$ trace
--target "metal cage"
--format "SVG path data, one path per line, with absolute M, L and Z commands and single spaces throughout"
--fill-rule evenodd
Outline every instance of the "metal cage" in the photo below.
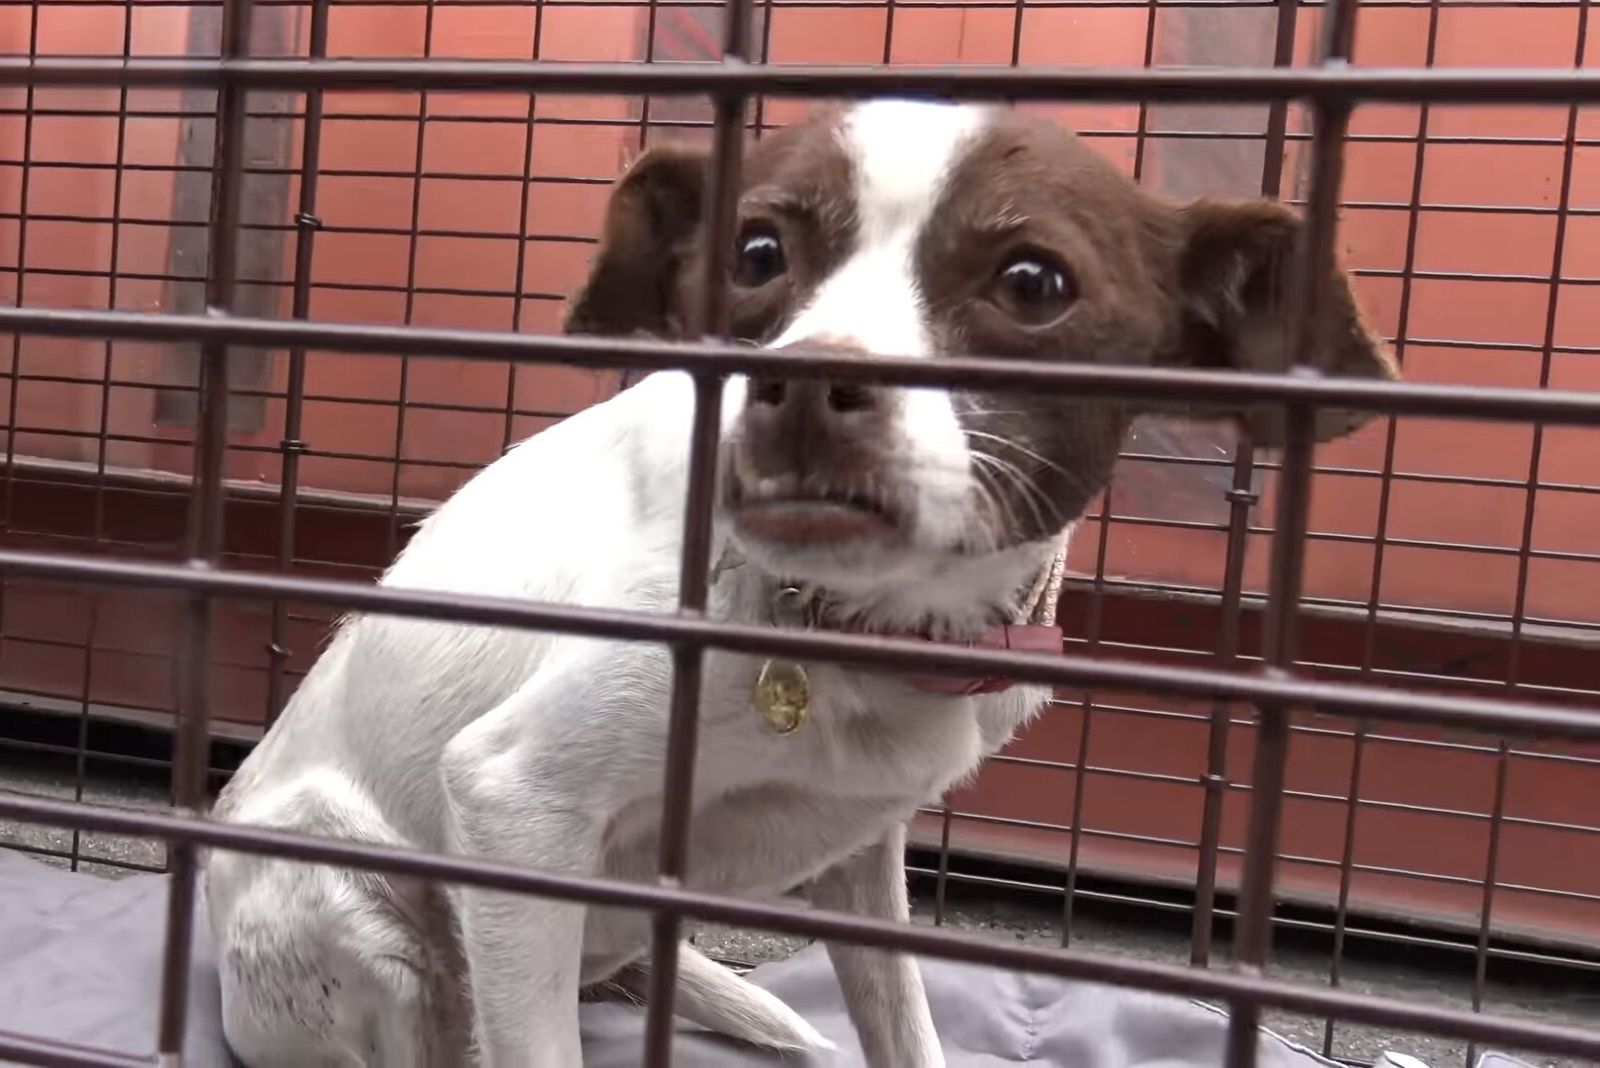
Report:
M 1490 956 L 1496 849 L 1513 738 L 1600 742 L 1599 684 L 1568 686 L 1558 701 L 1534 699 L 1516 663 L 1525 631 L 1537 623 L 1525 607 L 1545 427 L 1600 426 L 1600 395 L 1552 387 L 1552 353 L 1584 351 L 1556 339 L 1567 220 L 1589 213 L 1573 203 L 1582 106 L 1600 102 L 1600 76 L 1586 67 L 1590 0 L 1551 1 L 1574 13 L 1571 69 L 1442 68 L 1431 65 L 1441 0 L 1408 5 L 1431 18 L 1426 62 L 1413 67 L 1353 67 L 1356 0 L 1258 4 L 1273 17 L 1275 66 L 1172 69 L 1151 64 L 1156 12 L 1181 0 L 1150 0 L 1143 67 L 1091 68 L 1022 65 L 1024 1 L 986 6 L 1015 14 L 1010 66 L 916 68 L 771 62 L 767 48 L 776 0 L 722 0 L 716 56 L 670 63 L 574 62 L 511 60 L 327 58 L 330 0 L 311 0 L 306 53 L 272 56 L 252 44 L 275 0 L 221 0 L 216 55 L 152 58 L 123 54 L 98 57 L 47 56 L 39 47 L 40 0 L 28 0 L 30 53 L 0 57 L 0 85 L 26 94 L 12 113 L 33 129 L 48 89 L 103 89 L 117 94 L 119 199 L 130 93 L 182 89 L 191 116 L 215 119 L 214 152 L 184 168 L 211 188 L 208 212 L 184 238 L 204 265 L 202 291 L 168 311 L 37 307 L 23 290 L 19 256 L 15 306 L 0 308 L 0 328 L 29 338 L 109 339 L 102 389 L 113 389 L 111 341 L 189 352 L 194 379 L 165 402 L 170 420 L 194 419 L 192 491 L 179 561 L 141 559 L 107 537 L 97 503 L 95 552 L 0 547 L 0 575 L 21 580 L 172 592 L 182 609 L 171 809 L 147 812 L 81 801 L 87 725 L 75 745 L 80 801 L 0 792 L 0 817 L 73 829 L 73 864 L 80 831 L 149 836 L 168 842 L 171 878 L 157 1052 L 152 1056 L 60 1046 L 19 1034 L 0 1034 L 0 1057 L 51 1065 L 111 1066 L 182 1063 L 198 849 L 234 849 L 651 911 L 655 918 L 645 1064 L 668 1065 L 677 946 L 685 919 L 717 921 L 1215 1000 L 1230 1007 L 1228 1068 L 1250 1068 L 1263 1012 L 1284 1009 L 1329 1019 L 1355 1021 L 1600 1061 L 1600 1033 L 1590 1029 L 1349 993 L 1269 977 L 1282 826 L 1296 714 L 1341 718 L 1357 751 L 1380 725 L 1471 733 L 1500 769 L 1485 878 L 1465 881 L 1483 903 L 1471 941 L 1476 1009 Z M 332 94 L 395 91 L 527 94 L 530 139 L 534 96 L 645 94 L 639 137 L 680 98 L 709 99 L 710 117 L 676 124 L 708 131 L 714 145 L 707 272 L 725 272 L 743 139 L 770 100 L 906 93 L 1025 102 L 1137 102 L 1138 124 L 1126 134 L 1142 154 L 1151 103 L 1235 102 L 1263 106 L 1268 147 L 1259 191 L 1281 192 L 1285 143 L 1308 145 L 1307 238 L 1293 317 L 1304 343 L 1324 299 L 1316 283 L 1336 259 L 1336 218 L 1352 111 L 1369 103 L 1420 105 L 1424 120 L 1409 143 L 1427 142 L 1427 109 L 1453 103 L 1548 105 L 1564 109 L 1559 186 L 1544 209 L 1554 218 L 1554 267 L 1533 281 L 1550 289 L 1542 340 L 1523 347 L 1541 367 L 1536 382 L 1522 387 L 1334 381 L 1303 372 L 1284 376 L 1052 366 L 976 358 L 848 360 L 719 344 L 728 317 L 721 286 L 706 286 L 707 341 L 682 344 L 546 336 L 513 330 L 466 330 L 409 323 L 415 268 L 406 282 L 407 325 L 348 325 L 316 317 L 309 274 L 318 217 L 317 165 Z M 1213 969 L 1149 963 L 1073 949 L 1047 949 L 712 896 L 683 889 L 702 656 L 708 647 L 942 673 L 1003 674 L 1077 691 L 1095 688 L 1181 699 L 1213 709 L 1191 717 L 1210 731 L 1197 853 L 1194 963 L 1207 963 L 1218 902 L 1223 806 L 1235 787 L 1224 742 L 1238 705 L 1256 708 L 1232 968 Z M 1282 408 L 1291 432 L 1280 462 L 1263 464 L 1247 439 L 1216 465 L 1231 480 L 1215 645 L 1198 664 L 1113 655 L 1099 601 L 1089 602 L 1082 646 L 1055 657 L 935 648 L 912 641 L 776 632 L 706 620 L 713 464 L 723 377 L 732 373 L 1066 391 L 1087 395 Z M 214 629 L 217 606 L 234 600 L 271 606 L 269 716 L 289 686 L 287 635 L 299 619 L 289 606 L 382 613 L 665 643 L 673 651 L 674 677 L 657 884 L 570 877 L 463 857 L 425 854 L 213 823 L 203 813 L 212 770 Z M 331 353 L 636 371 L 682 367 L 698 382 L 678 614 L 666 616 L 397 591 L 292 572 L 307 368 Z M 1372 597 L 1361 605 L 1369 654 L 1351 679 L 1317 674 L 1297 642 L 1311 510 L 1313 412 L 1329 405 L 1397 416 L 1532 424 L 1532 470 L 1501 484 L 1526 493 L 1509 640 L 1508 694 L 1399 688 L 1372 664 L 1384 533 L 1380 517 Z M 250 493 L 226 481 L 230 426 L 252 417 L 229 399 L 267 396 L 254 373 L 262 352 L 287 354 L 280 491 L 255 496 L 275 508 L 275 569 L 223 569 L 225 509 Z M 246 126 L 252 93 L 297 99 L 302 133 L 292 225 L 251 228 Z M 1271 470 L 1277 490 L 1258 659 L 1242 655 L 1248 598 L 1242 573 L 1255 493 L 1252 475 Z M 246 234 L 266 229 L 295 242 L 290 316 L 267 315 L 241 259 Z M 6 484 L 7 532 L 16 515 L 18 387 L 28 376 L 13 346 Z M 1413 255 L 1423 178 L 1418 158 L 1401 284 L 1426 274 Z M 1320 12 L 1316 62 L 1294 65 L 1300 10 Z M 935 875 L 941 896 L 951 879 L 949 806 L 929 811 L 943 846 Z M 1090 710 L 1085 699 L 1072 837 L 1076 863 Z M 1346 847 L 1333 932 L 1343 941 L 1353 858 Z M 1104 594 L 1110 502 L 1102 502 L 1094 593 Z M 1381 516 L 1396 469 L 1393 418 L 1379 477 Z M 890 60 L 895 19 L 919 4 L 888 0 L 882 60 Z M 106 494 L 106 415 L 100 415 L 96 501 Z M 34 217 L 24 156 L 19 243 Z M 657 16 L 683 3 L 648 0 L 651 60 Z M 398 480 L 386 529 L 391 551 L 402 511 Z M 1291 105 L 1309 110 L 1310 129 L 1293 129 Z M 532 415 L 506 400 L 505 425 Z M 1083 893 L 1069 867 L 1064 901 Z M 525 289 L 519 253 L 516 301 Z

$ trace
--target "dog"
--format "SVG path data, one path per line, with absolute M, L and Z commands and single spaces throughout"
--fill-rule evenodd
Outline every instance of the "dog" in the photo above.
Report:
M 1013 109 L 882 99 L 819 114 L 753 144 L 743 167 L 728 293 L 733 336 L 753 344 L 859 358 L 967 354 L 1122 365 L 1279 371 L 1286 366 L 1287 280 L 1303 227 L 1291 211 L 1266 201 L 1170 203 L 1147 193 L 1058 125 Z M 1107 399 L 734 377 L 725 384 L 709 615 L 724 620 L 1023 647 L 1048 628 L 1066 537 L 1107 478 L 1131 419 L 1152 408 Z M 278 720 L 218 799 L 223 821 L 511 861 L 563 873 L 654 879 L 672 666 L 657 645 L 365 615 L 343 623 Z M 649 915 L 229 853 L 208 857 L 205 889 L 219 951 L 226 1038 L 248 1066 L 577 1068 L 580 992 L 601 983 L 647 989 Z M 712 651 L 705 656 L 687 886 L 758 897 L 805 889 L 818 906 L 907 921 L 903 851 L 913 811 L 965 779 L 1048 702 L 1048 688 L 990 679 L 950 680 Z M 676 610 L 694 383 L 685 373 L 660 372 L 509 450 L 428 517 L 382 580 L 389 586 L 662 613 Z M 613 188 L 591 272 L 569 307 L 571 333 L 687 337 L 704 296 L 704 152 L 664 145 L 641 156 Z M 878 1068 L 933 1068 L 944 1063 L 916 965 L 906 955 L 833 945 L 829 953 L 868 1062 Z M 826 1040 L 780 1001 L 684 945 L 675 1004 L 683 1018 L 782 1051 L 827 1048 Z M 1336 270 L 1312 346 L 1296 360 L 1332 375 L 1393 378 L 1396 369 Z M 1262 445 L 1282 442 L 1282 421 L 1269 411 L 1242 413 Z M 1361 414 L 1321 412 L 1314 431 L 1324 441 L 1355 429 Z

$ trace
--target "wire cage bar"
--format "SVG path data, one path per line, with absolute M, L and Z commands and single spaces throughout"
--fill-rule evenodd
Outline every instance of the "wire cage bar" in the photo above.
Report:
M 1133 69 L 1033 70 L 1012 68 L 911 70 L 798 64 L 674 63 L 643 69 L 634 64 L 458 60 L 133 59 L 125 60 L 0 58 L 0 84 L 47 86 L 235 86 L 245 89 L 403 89 L 473 91 L 515 90 L 551 93 L 764 94 L 789 97 L 824 98 L 905 93 L 950 95 L 970 99 L 1041 100 L 1203 100 L 1306 99 L 1381 102 L 1593 103 L 1600 98 L 1600 71 L 1504 68 L 1415 70 L 1354 69 L 1333 65 L 1315 69 Z
M 0 1057 L 47 1065 L 181 1065 L 199 849 L 236 850 L 652 912 L 652 960 L 644 1064 L 670 1064 L 677 949 L 684 920 L 715 921 L 1220 1001 L 1231 1008 L 1227 1068 L 1252 1068 L 1265 1010 L 1325 1016 L 1324 1053 L 1332 1052 L 1334 1020 L 1362 1022 L 1600 1060 L 1600 1033 L 1482 1011 L 1488 960 L 1518 953 L 1490 945 L 1499 833 L 1520 820 L 1505 808 L 1506 767 L 1529 737 L 1600 743 L 1596 693 L 1577 689 L 1566 704 L 1537 700 L 1521 666 L 1530 560 L 1600 556 L 1534 548 L 1536 495 L 1597 490 L 1543 479 L 1540 455 L 1546 427 L 1600 427 L 1600 393 L 1554 388 L 1553 354 L 1600 355 L 1600 348 L 1561 343 L 1556 326 L 1559 289 L 1600 279 L 1563 277 L 1568 222 L 1600 211 L 1574 202 L 1576 150 L 1600 145 L 1581 134 L 1580 107 L 1600 103 L 1600 72 L 1585 68 L 1590 0 L 1578 0 L 1571 69 L 1435 68 L 1440 0 L 1410 5 L 1430 17 L 1424 67 L 1353 67 L 1357 11 L 1396 6 L 1382 0 L 1252 4 L 1275 12 L 1275 67 L 1154 68 L 1154 11 L 1183 1 L 1151 0 L 1143 68 L 1066 68 L 1023 65 L 1020 0 L 1009 67 L 892 68 L 896 13 L 934 5 L 888 0 L 881 67 L 769 62 L 773 2 L 722 0 L 715 60 L 662 63 L 561 62 L 541 57 L 539 21 L 526 60 L 328 58 L 330 0 L 312 0 L 306 58 L 261 57 L 251 49 L 252 16 L 277 0 L 220 0 L 221 47 L 209 58 L 111 57 L 0 56 L 0 85 L 26 88 L 25 122 L 71 110 L 35 106 L 39 88 L 115 88 L 120 128 L 135 116 L 128 93 L 146 88 L 214 90 L 215 104 L 191 114 L 217 120 L 211 179 L 203 310 L 192 314 L 30 306 L 0 307 L 0 329 L 28 336 L 107 340 L 103 390 L 113 389 L 111 341 L 199 345 L 193 476 L 181 562 L 0 546 L 0 575 L 90 586 L 172 591 L 184 604 L 171 807 L 137 812 L 82 799 L 85 734 L 79 733 L 79 795 L 71 802 L 0 791 L 0 817 L 91 832 L 151 836 L 166 842 L 171 880 L 156 1052 L 148 1057 L 0 1033 Z M 709 133 L 714 150 L 705 206 L 707 281 L 726 275 L 745 134 L 762 130 L 767 100 L 904 93 L 1018 101 L 1137 101 L 1135 140 L 1135 174 L 1140 173 L 1152 102 L 1252 102 L 1269 106 L 1260 190 L 1281 195 L 1285 144 L 1308 146 L 1311 179 L 1302 199 L 1309 231 L 1297 265 L 1291 351 L 1304 351 L 1323 310 L 1348 145 L 1400 139 L 1419 151 L 1408 203 L 1368 202 L 1366 208 L 1410 212 L 1404 258 L 1394 278 L 1544 283 L 1550 290 L 1535 387 L 1333 381 L 1304 369 L 1277 375 L 1037 364 L 975 357 L 853 359 L 728 344 L 725 288 L 706 284 L 696 343 L 522 334 L 526 257 L 517 257 L 511 332 L 414 325 L 416 241 L 474 233 L 423 226 L 415 193 L 409 228 L 364 228 L 411 240 L 405 326 L 350 325 L 315 316 L 311 265 L 318 235 L 343 232 L 321 219 L 319 177 L 382 174 L 320 166 L 323 130 L 334 119 L 385 120 L 347 107 L 343 93 L 394 90 L 528 93 L 527 111 L 493 120 L 523 126 L 526 141 L 565 120 L 538 112 L 538 94 L 645 94 L 638 131 L 675 126 Z M 1218 466 L 1231 478 L 1219 632 L 1212 656 L 1180 664 L 1118 658 L 1097 597 L 1083 652 L 1049 656 L 938 648 L 914 641 L 775 631 L 708 620 L 713 482 L 723 380 L 732 374 L 1075 392 L 1089 396 L 1282 409 L 1290 434 L 1281 458 L 1263 460 L 1246 436 Z M 1097 689 L 1203 701 L 1207 742 L 1190 967 L 1134 961 L 1080 949 L 1033 947 L 684 890 L 703 656 L 711 648 L 939 673 L 999 673 L 1084 694 L 1076 770 L 1063 939 L 1071 936 L 1079 842 L 1092 833 L 1081 813 Z M 672 649 L 673 679 L 656 884 L 573 877 L 478 859 L 401 850 L 213 822 L 204 815 L 214 727 L 208 690 L 217 604 L 242 600 L 270 606 L 268 723 L 290 690 L 291 605 L 659 642 Z M 294 573 L 309 367 L 329 352 L 508 364 L 504 440 L 513 440 L 518 367 L 544 364 L 627 372 L 685 368 L 697 383 L 677 613 L 663 616 L 384 588 Z M 1492 811 L 1462 815 L 1487 822 L 1490 846 L 1476 928 L 1471 1013 L 1340 989 L 1357 814 L 1366 747 L 1403 724 L 1489 735 L 1498 773 Z M 1505 697 L 1388 686 L 1374 654 L 1385 546 L 1500 552 L 1518 568 Z M 1365 654 L 1351 677 L 1331 681 L 1310 672 L 1297 644 L 1308 544 L 1335 536 L 1312 529 L 1312 420 L 1330 406 L 1388 415 L 1381 471 L 1358 473 L 1381 480 L 1370 599 L 1352 607 L 1366 617 Z M 1416 255 L 1425 147 L 1449 144 L 1543 144 L 1563 153 L 1557 203 L 1492 209 L 1555 217 L 1551 273 L 1423 270 Z M 1354 720 L 1344 851 L 1339 861 L 1331 986 L 1321 988 L 1269 977 L 1274 931 L 1301 922 L 1278 914 L 1275 895 L 1285 801 L 1302 796 L 1285 779 L 1299 711 Z M 1492 484 L 1526 491 L 1519 545 L 1501 548 L 1388 536 L 1389 488 L 1397 473 L 1398 416 L 1531 423 L 1534 437 L 1526 479 L 1433 475 L 1441 484 Z M 223 568 L 225 507 L 242 492 L 226 479 L 230 398 L 259 395 L 234 375 L 245 349 L 287 353 L 275 572 Z M 248 220 L 244 187 L 260 171 L 244 155 L 252 92 L 302 91 L 299 185 L 292 225 Z M 1564 137 L 1429 136 L 1431 108 L 1462 103 L 1565 105 Z M 239 273 L 241 235 L 279 230 L 296 234 L 289 318 L 257 316 L 240 307 L 240 290 L 264 282 Z M 1242 702 L 1257 709 L 1245 845 L 1224 846 L 1219 829 L 1229 795 L 1227 738 Z M 1352 109 L 1376 102 L 1420 104 L 1416 136 L 1350 132 Z M 1266 596 L 1245 592 L 1246 540 L 1272 536 Z M 652 96 L 709 98 L 709 120 L 676 120 L 652 114 Z M 1301 9 L 1320 13 L 1316 62 L 1292 65 Z M 10 363 L 7 516 L 15 481 L 19 358 Z M 1257 472 L 1278 479 L 1273 526 L 1251 525 Z M 1237 907 L 1219 904 L 1218 858 L 1232 853 L 1243 862 Z M 518 250 L 532 238 L 527 192 L 539 181 L 526 149 L 521 160 Z M 1217 919 L 1235 924 L 1234 966 L 1209 968 Z M 936 882 L 943 915 L 954 807 L 928 810 L 944 822 Z M 1106 537 L 1115 515 L 1109 490 L 1101 504 L 1096 593 L 1108 590 Z M 1243 654 L 1243 614 L 1252 597 L 1261 614 L 1261 655 Z M 70 213 L 31 213 L 26 192 L 16 213 L 23 243 L 29 220 L 82 221 Z M 658 12 L 696 5 L 650 0 L 647 58 L 654 58 Z M 390 491 L 390 549 L 402 514 L 398 472 Z M 1313 128 L 1290 130 L 1289 104 L 1307 105 Z M 1414 348 L 1402 302 L 1395 349 Z M 405 393 L 401 410 L 431 407 Z M 1099 775 L 1160 774 L 1093 767 Z

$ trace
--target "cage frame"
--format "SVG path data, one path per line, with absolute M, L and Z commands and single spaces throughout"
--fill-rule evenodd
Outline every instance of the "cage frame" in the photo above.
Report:
M 217 139 L 203 315 L 0 307 L 0 329 L 37 335 L 193 343 L 201 348 L 200 416 L 184 563 L 174 564 L 0 548 L 0 573 L 40 579 L 177 591 L 185 596 L 173 807 L 155 813 L 0 793 L 0 816 L 62 827 L 158 837 L 172 846 L 157 1050 L 149 1057 L 0 1033 L 0 1055 L 45 1065 L 181 1065 L 199 849 L 221 848 L 651 911 L 654 918 L 644 1063 L 659 1068 L 670 1064 L 677 940 L 684 918 L 722 921 L 958 960 L 1217 1000 L 1230 1006 L 1227 1068 L 1253 1068 L 1262 1009 L 1284 1009 L 1600 1059 L 1600 1033 L 1306 986 L 1270 979 L 1274 886 L 1291 710 L 1311 709 L 1371 720 L 1600 741 L 1600 714 L 1510 699 L 1419 694 L 1370 683 L 1329 683 L 1300 678 L 1294 656 L 1313 465 L 1311 424 L 1318 409 L 1341 406 L 1385 414 L 1534 422 L 1536 445 L 1544 425 L 1600 426 L 1600 395 L 1547 389 L 1556 303 L 1551 301 L 1540 389 L 1338 381 L 1298 367 L 1286 375 L 1033 364 L 971 357 L 851 359 L 726 344 L 726 288 L 706 285 L 699 342 L 620 340 L 310 322 L 306 294 L 315 217 L 315 142 L 328 89 L 384 89 L 705 95 L 714 103 L 706 276 L 715 284 L 726 271 L 748 108 L 769 96 L 826 97 L 910 93 L 1004 100 L 1244 101 L 1274 104 L 1268 132 L 1282 145 L 1286 104 L 1308 104 L 1314 121 L 1306 236 L 1295 270 L 1292 352 L 1302 350 L 1325 300 L 1350 112 L 1359 103 L 1525 102 L 1569 105 L 1561 207 L 1569 205 L 1578 106 L 1600 103 L 1600 71 L 1582 70 L 1590 0 L 1581 0 L 1574 70 L 1358 69 L 1349 66 L 1359 0 L 1326 0 L 1320 55 L 1311 68 L 1288 68 L 1294 0 L 1279 4 L 1279 67 L 1257 69 L 900 69 L 771 63 L 750 58 L 753 0 L 725 0 L 721 61 L 665 64 L 326 59 L 328 0 L 313 0 L 310 58 L 264 59 L 250 56 L 250 11 L 271 0 L 222 0 L 222 47 L 216 59 L 0 57 L 0 85 L 215 88 Z M 776 631 L 706 619 L 713 485 L 722 383 L 730 373 L 829 378 L 855 382 L 1074 390 L 1081 395 L 1283 409 L 1288 430 L 1272 544 L 1263 664 L 1256 670 L 1154 666 L 1076 655 L 1047 656 L 936 647 L 908 640 Z M 1225 972 L 1146 963 L 1079 951 L 998 944 L 944 932 L 683 890 L 702 661 L 711 648 L 938 673 L 996 673 L 1053 686 L 1107 686 L 1257 706 L 1259 727 L 1239 914 L 1237 966 Z M 349 582 L 220 569 L 230 352 L 244 346 L 287 349 L 292 380 L 303 384 L 309 349 L 496 361 L 690 372 L 696 385 L 678 613 L 668 616 L 390 589 Z M 488 860 L 374 846 L 214 822 L 204 815 L 210 712 L 205 683 L 214 604 L 235 597 L 272 603 L 274 646 L 281 645 L 284 602 L 667 644 L 674 666 L 656 885 L 556 874 Z M 292 318 L 283 321 L 236 314 L 244 132 L 250 90 L 305 90 L 305 150 Z M 1216 817 L 1207 818 L 1195 919 L 1195 964 L 1208 956 L 1218 842 Z M 1234 499 L 1221 652 L 1239 645 L 1238 529 L 1247 517 Z M 292 560 L 298 415 L 285 419 L 282 565 Z M 1234 459 L 1235 492 L 1245 493 L 1254 450 L 1246 440 Z M 1474 1009 L 1482 989 L 1489 922 L 1486 906 L 1477 946 Z M 1214 765 L 1206 784 L 1208 813 L 1223 784 Z M 1530 538 L 1523 537 L 1518 601 L 1525 590 Z M 1564 227 L 1558 227 L 1552 288 L 1558 284 Z M 282 687 L 282 658 L 274 656 L 274 693 Z M 1281 175 L 1267 174 L 1262 192 L 1275 193 Z

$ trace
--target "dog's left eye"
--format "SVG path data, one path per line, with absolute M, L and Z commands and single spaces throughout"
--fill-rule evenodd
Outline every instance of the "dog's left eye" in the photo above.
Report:
M 1069 309 L 1076 296 L 1070 276 L 1060 267 L 1039 254 L 1020 254 L 1006 261 L 995 277 L 994 298 L 1007 313 L 1025 325 L 1038 326 L 1053 323 Z
M 747 288 L 759 287 L 786 272 L 787 264 L 782 245 L 777 233 L 767 227 L 758 227 L 747 230 L 739 238 L 737 244 L 737 260 L 734 279 L 737 285 Z

